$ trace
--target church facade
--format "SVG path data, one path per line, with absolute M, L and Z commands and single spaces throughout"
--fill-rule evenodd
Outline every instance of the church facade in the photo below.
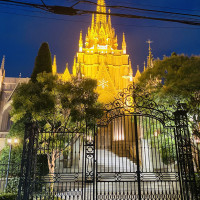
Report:
M 103 103 L 107 103 L 111 102 L 116 98 L 118 93 L 128 86 L 134 82 L 137 82 L 141 74 L 138 66 L 135 78 L 133 74 L 131 62 L 129 55 L 127 53 L 127 46 L 125 38 L 125 34 L 123 32 L 123 38 L 121 48 L 119 48 L 117 36 L 115 30 L 112 26 L 110 14 L 110 9 L 107 14 L 105 2 L 104 0 L 98 0 L 97 5 L 96 11 L 102 14 L 92 15 L 91 25 L 88 29 L 87 33 L 83 41 L 83 35 L 81 30 L 80 35 L 78 50 L 74 58 L 74 62 L 72 70 L 72 74 L 71 75 L 67 66 L 63 74 L 58 75 L 65 81 L 69 81 L 74 75 L 74 77 L 78 76 L 90 78 L 97 80 L 97 92 L 99 95 L 99 101 Z M 56 74 L 57 72 L 56 58 L 55 56 L 52 68 L 53 73 Z M 152 55 L 151 53 L 148 59 L 147 64 L 151 64 Z
M 5 139 L 9 131 L 11 124 L 10 116 L 9 113 L 11 109 L 11 98 L 15 90 L 20 83 L 24 83 L 29 81 L 29 78 L 21 78 L 21 74 L 19 77 L 6 77 L 5 74 L 5 58 L 4 56 L 1 63 L 0 74 L 0 151 L 2 150 L 5 144 Z
M 74 63 L 72 69 L 72 73 L 69 73 L 68 64 L 63 74 L 58 74 L 57 71 L 56 56 L 54 56 L 52 68 L 52 73 L 59 76 L 64 81 L 70 81 L 74 77 L 85 77 L 95 79 L 97 80 L 97 88 L 96 90 L 99 95 L 99 102 L 106 104 L 112 102 L 117 98 L 118 93 L 129 85 L 137 82 L 141 74 L 138 66 L 134 77 L 133 74 L 132 66 L 129 54 L 127 54 L 127 46 L 124 32 L 123 35 L 121 49 L 118 44 L 118 38 L 112 25 L 109 9 L 107 13 L 105 2 L 104 0 L 97 0 L 97 7 L 96 11 L 102 14 L 92 15 L 91 25 L 88 30 L 84 40 L 82 32 L 80 30 L 80 37 L 78 45 L 78 51 L 74 58 Z M 4 145 L 6 136 L 10 128 L 11 121 L 10 120 L 9 112 L 11 108 L 11 97 L 17 86 L 22 82 L 28 82 L 30 78 L 22 78 L 6 77 L 4 68 L 5 62 L 5 57 L 3 57 L 0 72 L 0 94 L 1 92 L 0 101 L 0 152 Z M 149 44 L 149 54 L 147 58 L 147 67 L 153 67 L 153 57 L 150 45 L 151 41 L 147 41 Z M 144 70 L 146 68 L 144 62 Z

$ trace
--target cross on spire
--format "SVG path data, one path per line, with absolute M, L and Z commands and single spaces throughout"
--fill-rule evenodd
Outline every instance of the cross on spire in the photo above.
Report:
M 149 44 L 149 50 L 151 50 L 150 44 L 154 42 L 149 39 L 145 42 Z
M 152 41 L 150 39 L 145 42 L 149 44 L 149 54 L 147 58 L 147 67 L 153 67 L 153 56 L 151 50 L 152 50 L 150 44 L 154 42 Z

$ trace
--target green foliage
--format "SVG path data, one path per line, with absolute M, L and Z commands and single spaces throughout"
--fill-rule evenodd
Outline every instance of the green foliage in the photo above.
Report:
M 56 77 L 53 76 L 49 74 L 49 75 L 45 73 L 47 79 L 49 80 L 49 84 L 41 80 L 39 80 L 36 82 L 29 81 L 28 83 L 22 83 L 17 89 L 12 99 L 13 100 L 12 107 L 11 115 L 13 116 L 12 119 L 15 123 L 19 121 L 20 120 L 24 119 L 28 121 L 31 117 L 34 121 L 41 121 L 45 114 L 47 115 L 53 113 L 55 109 L 56 100 L 56 96 L 54 94 L 54 90 Z
M 176 160 L 176 155 L 175 140 L 172 136 L 167 134 L 167 133 L 162 132 L 162 133 L 157 136 L 158 137 L 152 136 L 151 140 L 153 145 L 159 152 L 161 156 L 162 160 L 163 163 L 167 165 L 168 164 L 174 163 Z
M 11 111 L 12 119 L 15 123 L 20 120 L 29 118 L 36 122 L 37 121 L 42 126 L 46 128 L 57 128 L 61 126 L 70 127 L 77 127 L 76 123 L 87 119 L 88 124 L 93 124 L 98 117 L 99 119 L 102 115 L 101 105 L 97 103 L 98 96 L 94 91 L 97 86 L 97 81 L 90 79 L 84 79 L 81 81 L 74 79 L 73 81 L 64 83 L 58 80 L 57 76 L 53 76 L 52 74 L 42 73 L 37 76 L 37 82 L 28 81 L 30 83 L 24 83 L 19 86 L 13 96 L 12 110 Z
M 14 194 L 18 192 L 19 179 L 21 178 L 18 177 L 13 177 L 8 179 L 8 184 L 6 189 L 6 193 L 9 193 Z
M 171 136 L 173 136 L 173 132 L 171 133 L 169 133 L 169 129 L 165 127 L 164 128 L 161 122 L 160 122 L 156 119 L 152 119 L 147 117 L 146 119 L 145 117 L 142 123 L 143 123 L 143 135 L 146 140 L 148 140 L 149 144 L 150 145 L 156 149 L 160 155 L 163 163 L 165 164 L 169 164 L 174 162 L 176 160 L 176 156 L 175 139 Z
M 6 193 L 8 193 L 14 194 L 17 193 L 19 181 L 20 168 L 21 164 L 21 159 L 23 143 L 24 126 L 25 125 L 20 122 L 13 124 L 7 137 L 12 138 L 18 138 L 18 144 L 13 144 L 12 147 L 11 154 L 9 171 L 8 182 L 6 190 Z M 6 145 L 2 151 L 0 153 L 0 177 L 4 179 L 5 182 L 8 166 L 8 162 L 9 156 L 10 145 L 6 144 Z M 3 196 L 1 197 L 6 199 L 13 199 L 11 198 L 13 197 L 8 194 L 8 197 L 6 195 L 5 197 Z
M 96 119 L 101 117 L 103 113 L 101 106 L 97 101 L 98 96 L 95 92 L 97 85 L 97 81 L 90 79 L 81 79 L 83 80 L 74 79 L 69 82 L 63 82 L 56 76 L 54 76 L 50 73 L 45 72 L 37 75 L 37 81 L 30 81 L 27 83 L 22 83 L 17 89 L 12 99 L 12 108 L 11 112 L 12 120 L 16 123 L 20 121 L 31 121 L 37 124 L 39 131 L 39 136 L 40 154 L 46 154 L 47 162 L 38 158 L 38 171 L 41 171 L 41 175 L 49 172 L 54 174 L 55 166 L 55 162 L 62 152 L 70 149 L 71 147 L 72 138 L 75 137 L 77 132 L 84 132 L 86 127 L 86 121 L 88 126 L 89 127 L 95 124 Z M 53 192 L 53 181 L 50 187 Z M 63 135 L 61 129 L 65 133 Z M 47 164 L 48 162 L 48 171 L 47 168 Z
M 52 63 L 51 54 L 48 43 L 44 42 L 41 46 L 38 52 L 38 54 L 35 60 L 35 65 L 31 76 L 31 80 L 35 82 L 38 74 L 44 72 L 48 73 L 51 72 L 52 72 Z
M 17 194 L 9 193 L 11 194 L 7 193 L 5 194 L 0 194 L 0 200 L 16 200 L 17 196 Z
M 175 104 L 179 101 L 186 103 L 189 110 L 190 117 L 192 126 L 194 130 L 199 130 L 200 114 L 200 100 L 199 96 L 200 86 L 200 56 L 193 56 L 189 57 L 184 55 L 177 55 L 176 53 L 172 53 L 171 57 L 164 57 L 163 60 L 158 60 L 160 59 L 155 60 L 153 68 L 147 68 L 146 71 L 141 74 L 138 85 L 146 91 L 150 91 L 153 99 L 160 105 L 164 105 L 170 109 L 169 106 Z
M 48 174 L 49 173 L 48 162 L 47 155 L 45 154 L 38 154 L 37 157 L 37 170 L 40 176 L 44 176 Z
M 197 188 L 199 194 L 200 191 L 200 171 L 197 173 L 195 173 L 195 177 Z
M 200 81 L 199 77 L 200 73 L 200 57 L 196 56 L 190 57 L 188 57 L 184 55 L 176 55 L 175 57 L 174 53 L 171 57 L 164 57 L 163 60 L 156 60 L 154 63 L 154 67 L 152 68 L 148 68 L 144 73 L 143 71 L 142 75 L 140 79 L 140 85 L 150 87 L 150 89 L 155 89 L 155 91 L 159 93 L 160 96 L 166 96 L 174 98 L 175 97 L 179 98 L 191 96 L 192 93 L 200 90 Z M 157 79 L 162 80 L 164 84 L 160 83 L 154 84 L 148 84 L 152 81 Z
M 15 145 L 17 146 L 13 146 L 12 148 L 11 155 L 11 163 L 20 164 L 21 162 L 21 156 L 22 148 L 21 144 L 20 146 Z M 9 150 L 10 148 L 7 144 L 6 147 L 1 151 L 0 156 L 0 162 L 6 163 L 8 162 L 9 154 Z
M 21 119 L 15 123 L 13 123 L 10 130 L 9 131 L 9 135 L 8 133 L 7 138 L 16 138 L 18 139 L 18 143 L 12 145 L 11 158 L 10 162 L 13 163 L 15 163 L 18 167 L 21 163 L 21 158 L 23 146 L 24 133 L 25 129 L 24 123 L 24 119 Z M 2 151 L 0 153 L 0 163 L 7 163 L 8 161 L 10 147 L 7 143 L 6 145 Z M 0 170 L 2 168 L 1 164 L 0 166 Z M 17 171 L 13 169 L 14 170 L 13 172 Z

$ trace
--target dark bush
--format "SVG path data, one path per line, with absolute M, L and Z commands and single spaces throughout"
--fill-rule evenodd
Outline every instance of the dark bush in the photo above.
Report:
M 45 154 L 38 154 L 37 157 L 37 169 L 38 173 L 40 176 L 44 176 L 48 174 L 49 172 L 48 164 L 47 155 Z
M 17 196 L 17 194 L 11 194 L 7 193 L 5 194 L 0 194 L 0 200 L 16 200 Z

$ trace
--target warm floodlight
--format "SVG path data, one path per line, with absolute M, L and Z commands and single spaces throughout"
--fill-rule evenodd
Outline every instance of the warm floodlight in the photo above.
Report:
M 12 139 L 9 138 L 7 141 L 10 145 L 12 143 Z
M 156 130 L 154 133 L 155 138 L 156 137 L 158 136 L 158 132 Z
M 18 139 L 15 138 L 14 141 L 15 145 L 16 144 L 18 143 Z

